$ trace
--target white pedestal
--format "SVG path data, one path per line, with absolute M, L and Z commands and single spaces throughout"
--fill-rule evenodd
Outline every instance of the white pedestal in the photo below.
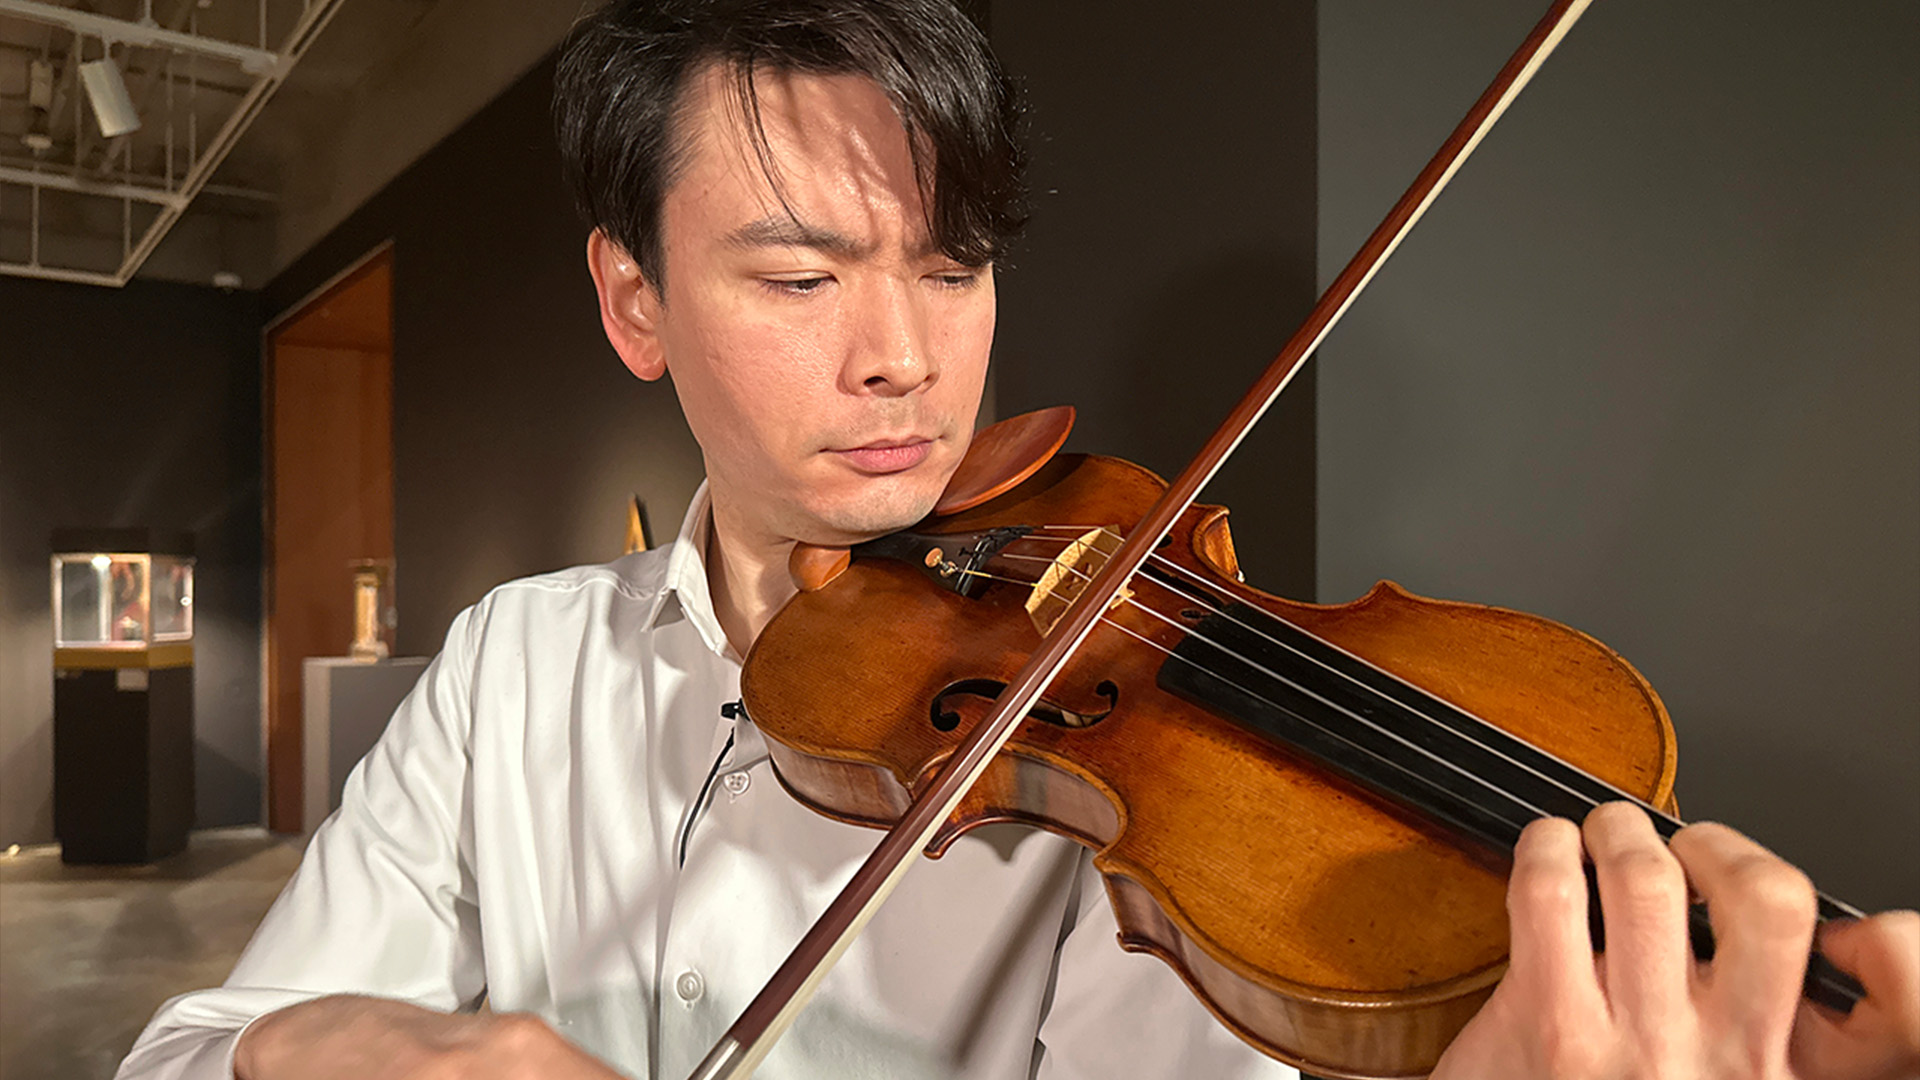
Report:
M 309 657 L 303 661 L 303 725 L 304 771 L 303 830 L 310 833 L 340 804 L 343 786 L 349 772 L 374 745 L 396 708 L 418 680 L 429 659 L 411 656 L 368 663 L 344 657 Z

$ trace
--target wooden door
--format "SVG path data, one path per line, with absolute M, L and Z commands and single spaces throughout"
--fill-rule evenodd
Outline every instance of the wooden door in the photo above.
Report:
M 391 254 L 385 248 L 269 329 L 266 346 L 269 458 L 267 493 L 267 820 L 273 832 L 298 832 L 320 824 L 303 820 L 302 661 L 309 656 L 346 656 L 352 639 L 351 561 L 393 556 Z

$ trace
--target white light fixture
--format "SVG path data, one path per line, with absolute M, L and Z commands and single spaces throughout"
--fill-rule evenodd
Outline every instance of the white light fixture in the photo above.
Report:
M 53 148 L 49 117 L 53 95 L 53 69 L 51 63 L 42 57 L 29 62 L 28 99 L 30 117 L 27 131 L 22 134 L 21 142 L 37 155 Z
M 102 135 L 109 138 L 121 136 L 139 129 L 141 122 L 119 69 L 109 53 L 100 59 L 81 63 L 80 73 Z
M 31 108 L 44 111 L 52 108 L 54 75 L 53 67 L 50 61 L 44 58 L 36 58 L 29 61 L 29 82 L 28 101 Z

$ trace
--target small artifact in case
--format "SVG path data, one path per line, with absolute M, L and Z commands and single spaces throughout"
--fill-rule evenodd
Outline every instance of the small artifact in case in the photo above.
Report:
M 354 593 L 354 638 L 348 654 L 357 662 L 372 663 L 387 659 L 391 654 L 397 620 L 393 600 L 392 574 L 394 565 L 391 559 L 368 559 L 351 561 Z

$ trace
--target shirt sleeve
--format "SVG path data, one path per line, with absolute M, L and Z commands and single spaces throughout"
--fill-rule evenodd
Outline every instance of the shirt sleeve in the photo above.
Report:
M 398 708 L 381 738 L 344 784 L 341 806 L 315 833 L 296 872 L 268 912 L 223 987 L 181 995 L 163 1003 L 120 1067 L 116 1080 L 229 1080 L 233 1051 L 244 1028 L 260 1015 L 318 997 L 336 993 L 376 994 L 447 1012 L 477 1002 L 485 982 L 472 862 L 470 678 L 482 612 L 470 608 L 454 620 L 445 646 Z
M 1036 1049 L 1035 1080 L 1107 1080 L 1123 1076 L 1135 1080 L 1300 1080 L 1297 1071 L 1254 1050 L 1213 1017 L 1169 966 L 1153 956 L 1125 952 L 1118 946 L 1118 924 L 1097 870 L 1083 857 L 1068 910 L 1069 921 L 1058 952 L 1054 991 L 1041 1019 Z

